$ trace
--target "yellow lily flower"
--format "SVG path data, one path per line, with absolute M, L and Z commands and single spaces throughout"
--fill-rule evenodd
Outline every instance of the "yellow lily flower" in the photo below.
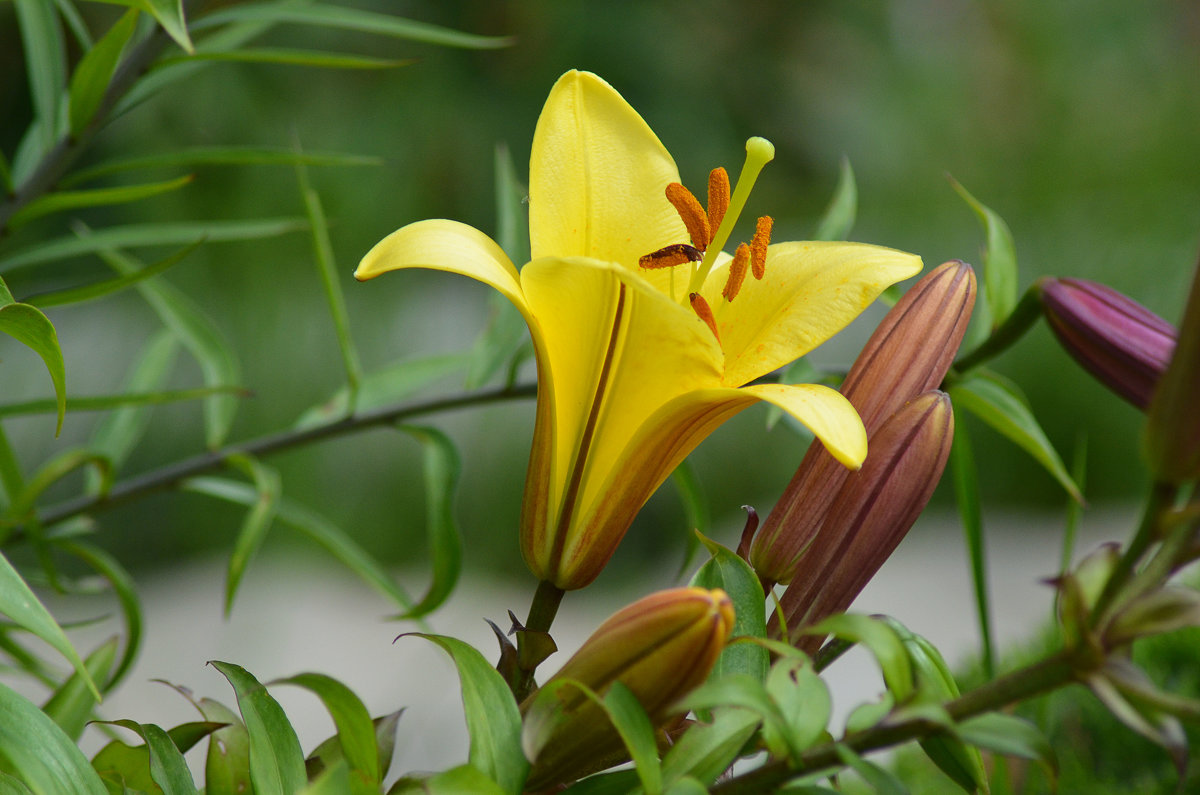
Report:
M 381 241 L 364 257 L 354 275 L 362 281 L 396 269 L 419 267 L 456 272 L 493 286 L 516 305 L 529 325 L 537 360 L 539 387 L 534 435 L 521 518 L 521 549 L 534 575 L 562 590 L 581 588 L 597 577 L 643 504 L 684 457 L 722 422 L 759 400 L 777 405 L 804 423 L 839 462 L 856 469 L 866 456 L 866 435 L 855 409 L 837 391 L 818 385 L 746 384 L 805 354 L 848 324 L 888 286 L 920 271 L 919 257 L 880 247 L 849 243 L 791 242 L 768 245 L 770 219 L 761 219 L 753 241 L 731 257 L 721 253 L 757 173 L 774 152 L 763 138 L 747 142 L 748 161 L 731 199 L 723 169 L 713 173 L 707 214 L 680 184 L 675 162 L 644 121 L 611 86 L 593 74 L 571 70 L 554 85 L 536 127 L 530 163 L 529 223 L 532 260 L 518 270 L 496 243 L 473 227 L 449 220 L 427 220 L 405 226 Z

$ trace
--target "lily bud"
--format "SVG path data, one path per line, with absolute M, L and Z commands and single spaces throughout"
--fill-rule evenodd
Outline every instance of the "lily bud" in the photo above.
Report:
M 927 273 L 899 300 L 876 329 L 848 373 L 840 391 L 858 411 L 868 435 L 871 457 L 874 453 L 874 432 L 907 401 L 940 385 L 954 359 L 965 334 L 976 297 L 976 279 L 970 264 L 952 260 Z M 748 560 L 765 582 L 790 583 L 807 548 L 813 543 L 839 487 L 854 475 L 836 462 L 819 444 L 811 446 L 786 490 L 753 540 Z
M 1179 342 L 1149 407 L 1145 438 L 1145 445 L 1152 472 L 1161 480 L 1175 484 L 1180 484 L 1200 477 L 1200 413 L 1195 405 L 1200 395 L 1200 268 L 1197 268 L 1179 331 Z
M 731 599 L 723 590 L 689 587 L 660 591 L 627 606 L 605 621 L 544 687 L 565 679 L 578 681 L 602 697 L 613 682 L 620 682 L 635 695 L 657 729 L 679 717 L 673 705 L 707 678 L 731 632 L 735 616 Z M 573 780 L 601 768 L 596 765 L 603 759 L 618 764 L 624 745 L 601 708 L 574 687 L 562 689 L 561 702 L 551 707 L 563 710 L 563 719 L 555 723 L 550 738 L 539 738 L 540 749 L 529 748 L 529 721 L 526 727 L 526 752 L 534 763 L 525 787 L 532 791 Z M 520 706 L 527 718 L 545 705 L 536 692 Z
M 1041 282 L 1041 295 L 1044 314 L 1053 332 L 1065 350 L 1085 369 L 1114 392 L 1142 410 L 1146 409 L 1176 344 L 1176 331 L 1172 325 L 1140 304 L 1104 285 L 1088 280 L 1047 278 Z
M 949 396 L 933 389 L 905 405 L 890 418 L 871 439 L 871 452 L 861 470 L 850 475 L 837 493 L 816 538 L 804 556 L 801 568 L 780 599 L 789 631 L 818 622 L 829 615 L 845 610 L 902 540 L 927 503 L 941 475 L 950 452 L 954 423 Z M 801 644 L 819 645 L 820 638 L 807 637 Z

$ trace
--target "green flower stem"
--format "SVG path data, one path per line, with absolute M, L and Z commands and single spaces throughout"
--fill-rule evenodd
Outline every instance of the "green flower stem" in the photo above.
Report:
M 974 350 L 958 359 L 954 364 L 952 372 L 956 375 L 962 375 L 1002 353 L 1016 343 L 1042 317 L 1042 303 L 1041 298 L 1042 282 L 1040 278 L 1028 288 L 1008 318 L 997 328 Z
M 1156 482 L 1152 488 L 1139 526 L 1132 540 L 1121 556 L 1093 610 L 1093 626 L 1099 626 L 1108 618 L 1117 597 L 1133 577 L 1137 565 L 1151 545 L 1158 540 L 1164 512 L 1172 508 L 1177 496 L 1177 487 L 1163 482 Z
M 389 406 L 359 414 L 320 426 L 271 434 L 190 457 L 116 483 L 105 495 L 79 497 L 50 507 L 38 514 L 41 526 L 46 527 L 79 515 L 104 510 L 150 493 L 174 487 L 187 478 L 209 471 L 224 468 L 232 454 L 241 454 L 259 457 L 350 433 L 387 425 L 424 415 L 499 402 L 534 397 L 537 391 L 536 384 L 529 383 L 464 393 L 418 402 Z M 20 540 L 25 535 L 18 525 L 8 541 Z
M 916 739 L 940 730 L 939 724 L 923 719 L 913 719 L 867 729 L 851 735 L 839 742 L 818 745 L 803 753 L 798 764 L 791 765 L 785 760 L 778 760 L 717 785 L 710 792 L 724 795 L 751 795 L 771 790 L 789 779 L 843 766 L 835 749 L 841 744 L 859 753 L 874 751 Z M 1057 689 L 1076 681 L 1072 657 L 1066 652 L 1060 652 L 1039 662 L 996 679 L 944 705 L 950 717 L 959 722 Z
M 527 632 L 548 632 L 556 615 L 565 591 L 559 588 L 549 581 L 543 580 L 539 584 L 535 592 L 524 628 Z M 536 665 L 528 669 L 522 669 L 520 678 L 512 691 L 518 703 L 524 701 L 535 688 L 535 679 Z

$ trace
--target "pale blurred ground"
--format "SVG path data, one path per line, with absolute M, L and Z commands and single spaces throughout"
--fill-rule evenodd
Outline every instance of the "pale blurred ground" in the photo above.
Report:
M 390 605 L 338 565 L 315 558 L 267 554 L 250 566 L 231 619 L 221 615 L 225 560 L 214 558 L 146 576 L 140 582 L 146 613 L 146 645 L 129 679 L 102 705 L 105 716 L 169 726 L 200 718 L 186 701 L 153 679 L 163 679 L 232 705 L 233 693 L 207 659 L 239 663 L 264 682 L 308 670 L 332 674 L 357 692 L 373 715 L 408 708 L 401 721 L 395 771 L 440 769 L 466 761 L 466 732 L 454 669 L 441 650 L 418 638 L 392 639 L 412 625 L 385 621 Z M 855 611 L 889 613 L 932 641 L 952 664 L 963 664 L 978 648 L 976 616 L 961 534 L 953 515 L 925 516 L 857 601 Z M 1051 613 L 1051 590 L 1038 581 L 1055 573 L 1060 556 L 1061 521 L 1052 514 L 990 518 L 987 531 L 995 635 L 1002 650 L 1029 638 Z M 468 641 L 493 659 L 497 647 L 483 616 L 505 627 L 507 608 L 524 616 L 532 588 L 520 587 L 512 576 L 491 582 L 471 578 L 431 620 L 432 630 Z M 660 582 L 635 583 L 568 594 L 553 629 L 561 650 L 545 667 L 549 673 L 612 611 L 650 590 L 671 585 L 672 572 L 665 571 Z M 858 703 L 876 698 L 881 691 L 879 674 L 868 655 L 854 650 L 835 664 L 825 675 L 833 694 L 836 725 Z M 293 721 L 306 752 L 334 731 L 331 721 L 316 697 L 296 687 L 280 686 L 271 689 Z M 1105 540 L 1124 538 L 1134 519 L 1132 510 L 1088 514 L 1077 548 L 1081 555 Z M 103 637 L 99 630 L 74 633 L 81 648 L 89 648 Z M 90 755 L 104 740 L 91 728 L 82 745 Z M 409 571 L 401 580 L 419 593 L 424 574 Z M 203 743 L 190 754 L 197 774 L 203 769 Z

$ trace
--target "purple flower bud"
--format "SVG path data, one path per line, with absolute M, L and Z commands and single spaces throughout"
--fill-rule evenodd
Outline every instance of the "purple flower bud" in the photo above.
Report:
M 1048 278 L 1042 281 L 1041 292 L 1044 312 L 1051 328 L 1062 345 L 1072 357 L 1102 383 L 1140 409 L 1145 410 L 1166 367 L 1176 343 L 1176 331 L 1173 326 L 1141 305 L 1107 286 L 1088 280 Z

